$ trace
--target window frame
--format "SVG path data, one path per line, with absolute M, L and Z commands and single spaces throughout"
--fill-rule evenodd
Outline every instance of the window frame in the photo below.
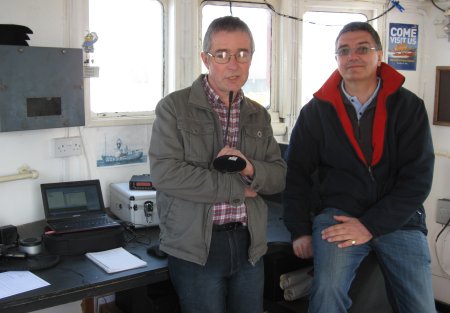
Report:
M 373 14 L 369 11 L 364 11 L 348 9 L 343 9 L 339 8 L 335 9 L 327 7 L 326 9 L 307 9 L 302 12 L 302 19 L 309 13 L 317 13 L 348 14 L 357 14 L 370 18 L 367 14 Z M 333 70 L 337 68 L 337 65 L 334 54 L 334 43 L 335 37 L 329 43 L 333 50 L 327 50 L 326 54 L 329 61 L 333 60 L 334 64 L 334 68 L 327 72 L 325 74 L 318 83 L 319 85 L 315 86 L 313 90 L 309 90 L 313 92 L 317 91 L 331 74 Z M 303 27 L 302 32 L 302 42 L 300 52 L 302 56 L 302 60 L 299 65 L 300 70 L 299 73 L 301 81 L 304 81 L 305 68 L 305 64 L 311 63 L 311 59 L 307 60 L 304 63 L 303 61 L 306 57 L 304 47 L 305 29 L 308 27 Z M 305 85 L 299 86 L 300 94 L 300 100 L 299 105 L 297 108 L 298 110 L 302 108 L 309 100 L 305 100 L 303 96 L 305 89 Z M 312 93 L 307 94 L 312 97 Z M 314 57 L 318 57 L 315 54 Z M 322 66 L 323 64 L 326 62 L 322 62 Z
M 163 73 L 164 81 L 163 96 L 180 89 L 190 86 L 202 71 L 200 56 L 202 49 L 201 27 L 203 5 L 208 4 L 226 5 L 227 1 L 210 1 L 190 0 L 181 2 L 168 0 L 158 0 L 163 6 L 163 54 L 164 58 Z M 272 63 L 270 68 L 271 84 L 270 108 L 268 110 L 272 117 L 272 124 L 278 135 L 277 139 L 284 142 L 288 141 L 289 136 L 288 132 L 295 122 L 301 103 L 301 86 L 302 70 L 301 57 L 302 22 L 282 17 L 271 11 L 272 37 Z M 306 11 L 323 11 L 361 13 L 366 14 L 370 18 L 379 14 L 386 9 L 384 1 L 380 0 L 370 4 L 364 2 L 355 6 L 353 1 L 352 9 L 347 8 L 349 1 L 343 0 L 331 3 L 324 0 L 307 1 L 299 3 L 295 0 L 271 0 L 270 3 L 278 13 L 286 12 L 301 19 Z M 85 104 L 86 126 L 112 126 L 142 124 L 151 124 L 155 117 L 154 111 L 137 112 L 126 114 L 119 113 L 101 117 L 91 116 L 89 95 L 90 91 L 89 79 L 85 79 Z M 82 6 L 82 22 L 76 33 L 72 32 L 71 42 L 83 37 L 88 24 L 88 14 L 89 0 L 83 0 L 82 5 L 77 2 L 73 5 L 73 12 L 77 7 Z M 267 8 L 260 0 L 248 0 L 241 3 L 233 1 L 233 6 L 241 6 Z M 373 23 L 378 31 L 384 43 L 384 26 L 386 16 Z M 283 41 L 282 47 L 280 38 L 291 38 Z M 77 47 L 82 44 L 76 43 Z M 81 13 L 72 13 L 76 15 Z
M 280 51 L 280 43 L 279 36 L 281 36 L 280 28 L 280 17 L 259 0 L 248 0 L 241 3 L 237 1 L 232 3 L 233 6 L 248 7 L 267 9 L 269 12 L 271 20 L 271 39 L 272 37 L 271 48 L 270 81 L 270 102 L 268 110 L 271 116 L 271 121 L 274 134 L 279 141 L 286 141 L 287 131 L 287 126 L 284 122 L 284 119 L 280 117 L 280 109 L 282 109 L 282 101 L 279 97 L 283 93 L 278 90 L 281 70 L 280 69 L 280 61 L 278 55 Z M 229 1 L 204 1 L 199 9 L 199 16 L 198 23 L 199 27 L 198 34 L 202 33 L 201 27 L 202 23 L 202 12 L 204 4 L 225 6 L 229 5 Z M 290 7 L 296 6 L 295 1 L 277 0 L 273 0 L 269 2 L 279 13 L 286 5 Z M 203 38 L 200 38 L 198 54 L 202 50 L 201 45 Z M 256 66 L 253 63 L 252 66 Z
M 91 109 L 91 101 L 90 92 L 91 88 L 90 79 L 96 79 L 94 78 L 84 78 L 84 92 L 85 114 L 85 127 L 117 126 L 152 124 L 155 118 L 155 110 L 144 111 L 126 112 L 93 113 Z M 168 0 L 150 0 L 159 2 L 162 6 L 163 36 L 162 34 L 163 41 L 162 45 L 163 49 L 163 83 L 163 96 L 167 94 L 167 77 L 167 68 L 168 50 L 166 34 L 167 34 L 168 20 Z M 84 36 L 89 27 L 89 0 L 83 0 L 82 10 L 83 14 L 81 27 L 78 32 Z
M 348 5 L 350 1 L 338 1 L 334 2 L 315 0 L 317 1 L 309 1 L 302 4 L 300 10 L 299 17 L 303 18 L 304 14 L 309 11 L 313 11 L 347 13 L 357 13 L 366 15 L 368 19 L 372 19 L 382 13 L 386 9 L 382 1 L 376 1 L 373 3 L 361 3 L 355 4 L 353 1 L 350 9 Z M 302 54 L 301 49 L 298 50 L 299 56 L 295 61 L 297 64 L 298 69 L 297 74 L 297 86 L 294 88 L 298 91 L 296 94 L 296 101 L 290 107 L 288 112 L 286 107 L 285 109 L 284 116 L 290 130 L 292 129 L 298 117 L 302 105 L 302 88 L 301 84 L 303 71 L 302 58 Z M 386 16 L 384 16 L 376 20 L 371 23 L 378 32 L 382 43 L 384 43 L 384 28 Z M 302 26 L 300 29 L 298 36 L 299 46 L 303 46 L 302 37 Z
M 266 10 L 270 18 L 270 22 L 271 38 L 273 38 L 273 23 L 274 13 L 265 5 L 260 2 L 246 1 L 245 3 L 233 2 L 232 6 L 234 8 L 238 7 L 243 8 L 255 8 L 262 9 Z M 203 13 L 204 7 L 208 5 L 212 6 L 229 7 L 229 3 L 224 1 L 205 1 L 200 7 L 200 25 L 203 24 Z M 273 63 L 274 46 L 271 40 L 268 44 L 270 45 L 270 65 L 268 68 L 269 73 L 270 76 L 268 77 L 269 81 L 273 81 L 273 77 L 274 73 L 273 66 L 272 61 Z M 273 99 L 273 86 L 269 83 L 269 92 L 270 96 L 269 99 L 268 110 L 272 109 Z M 200 26 L 200 32 L 203 42 L 203 30 Z M 252 68 L 255 66 L 253 61 L 250 69 L 250 73 L 252 72 Z M 255 49 L 258 51 L 258 47 L 256 45 Z M 204 68 L 203 63 L 201 68 Z M 255 37 L 255 33 L 253 36 Z M 251 78 L 249 75 L 249 79 Z

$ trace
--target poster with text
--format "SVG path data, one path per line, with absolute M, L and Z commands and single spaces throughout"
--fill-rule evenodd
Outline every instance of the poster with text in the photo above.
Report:
M 410 24 L 390 23 L 389 28 L 389 35 L 388 58 L 388 64 L 399 70 L 416 70 L 417 60 L 418 37 L 419 33 L 418 25 Z

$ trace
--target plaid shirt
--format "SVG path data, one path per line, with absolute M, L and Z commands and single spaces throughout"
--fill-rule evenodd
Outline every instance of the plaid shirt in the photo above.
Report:
M 228 135 L 225 139 L 225 135 L 227 124 L 227 113 L 228 109 L 226 105 L 221 101 L 219 97 L 210 86 L 207 79 L 207 75 L 205 75 L 203 79 L 202 84 L 208 99 L 209 104 L 218 115 L 222 126 L 222 130 L 225 144 L 236 149 L 238 139 L 239 123 L 240 105 L 239 105 L 243 98 L 243 94 L 241 90 L 230 106 L 230 119 L 228 127 Z M 220 203 L 215 203 L 213 209 L 213 224 L 224 224 L 232 222 L 241 222 L 246 224 L 247 220 L 246 207 L 244 203 L 240 205 L 234 206 L 227 202 Z

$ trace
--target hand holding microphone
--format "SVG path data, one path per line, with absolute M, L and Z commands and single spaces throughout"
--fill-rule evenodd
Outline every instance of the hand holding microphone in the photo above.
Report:
M 214 162 L 219 159 L 223 158 L 227 158 L 229 172 L 240 172 L 241 176 L 253 177 L 254 173 L 254 169 L 252 165 L 242 153 L 241 151 L 234 148 L 232 148 L 227 145 L 218 153 L 217 157 Z
M 213 165 L 215 169 L 221 172 L 234 173 L 243 171 L 247 166 L 247 161 L 240 151 L 226 146 L 219 153 L 217 158 L 213 161 Z M 228 134 L 228 128 L 229 124 L 231 107 L 233 99 L 233 91 L 229 91 L 229 104 L 227 114 L 227 121 L 224 139 L 225 142 L 227 142 Z M 225 149 L 231 149 L 230 153 L 223 152 Z M 251 166 L 252 172 L 254 168 Z

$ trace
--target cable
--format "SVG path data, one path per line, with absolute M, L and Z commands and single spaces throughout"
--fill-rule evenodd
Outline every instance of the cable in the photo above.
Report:
M 321 24 L 309 21 L 305 21 L 301 18 L 281 13 L 275 10 L 275 8 L 271 4 L 266 1 L 268 0 L 263 0 L 263 2 L 253 2 L 243 1 L 223 0 L 204 0 L 199 4 L 201 5 L 206 2 L 211 2 L 209 1 L 218 2 L 224 2 L 228 3 L 230 7 L 230 12 L 232 16 L 232 3 L 249 4 L 262 4 L 269 8 L 272 12 L 281 17 L 292 19 L 297 21 L 304 22 L 312 24 L 326 26 L 330 27 L 335 26 L 340 26 L 338 25 Z M 385 11 L 383 12 L 378 16 L 371 19 L 369 19 L 365 22 L 370 22 L 380 18 L 385 15 L 394 8 L 400 6 L 400 1 L 398 1 L 390 7 Z M 431 0 L 433 3 L 434 4 L 433 0 Z
M 396 5 L 392 5 L 392 6 L 382 13 L 376 17 L 372 18 L 373 19 L 368 19 L 367 22 L 370 22 L 378 19 L 385 15 L 394 8 L 396 7 Z
M 435 244 L 436 243 L 439 237 L 445 229 L 449 226 L 450 222 L 450 217 L 442 229 L 438 234 L 435 240 Z
M 443 12 L 445 12 L 445 10 L 436 5 L 437 4 L 433 1 L 435 0 L 431 0 L 432 4 L 439 10 Z
M 445 225 L 436 237 L 435 242 L 434 248 L 436 256 L 436 259 L 439 266 L 445 274 L 449 277 L 450 277 L 450 273 L 448 273 L 441 263 L 440 256 L 438 252 L 437 243 L 438 240 L 441 235 L 445 229 L 447 229 L 448 226 L 450 222 L 450 217 L 449 219 Z M 447 231 L 447 235 L 448 237 L 448 233 Z M 445 250 L 445 245 L 444 248 Z
M 289 15 L 288 15 L 281 13 L 277 12 L 273 6 L 266 1 L 268 0 L 264 0 L 264 4 L 272 11 L 276 14 L 282 17 L 287 17 L 285 18 L 293 19 L 299 21 L 304 22 L 304 20 L 300 18 Z

